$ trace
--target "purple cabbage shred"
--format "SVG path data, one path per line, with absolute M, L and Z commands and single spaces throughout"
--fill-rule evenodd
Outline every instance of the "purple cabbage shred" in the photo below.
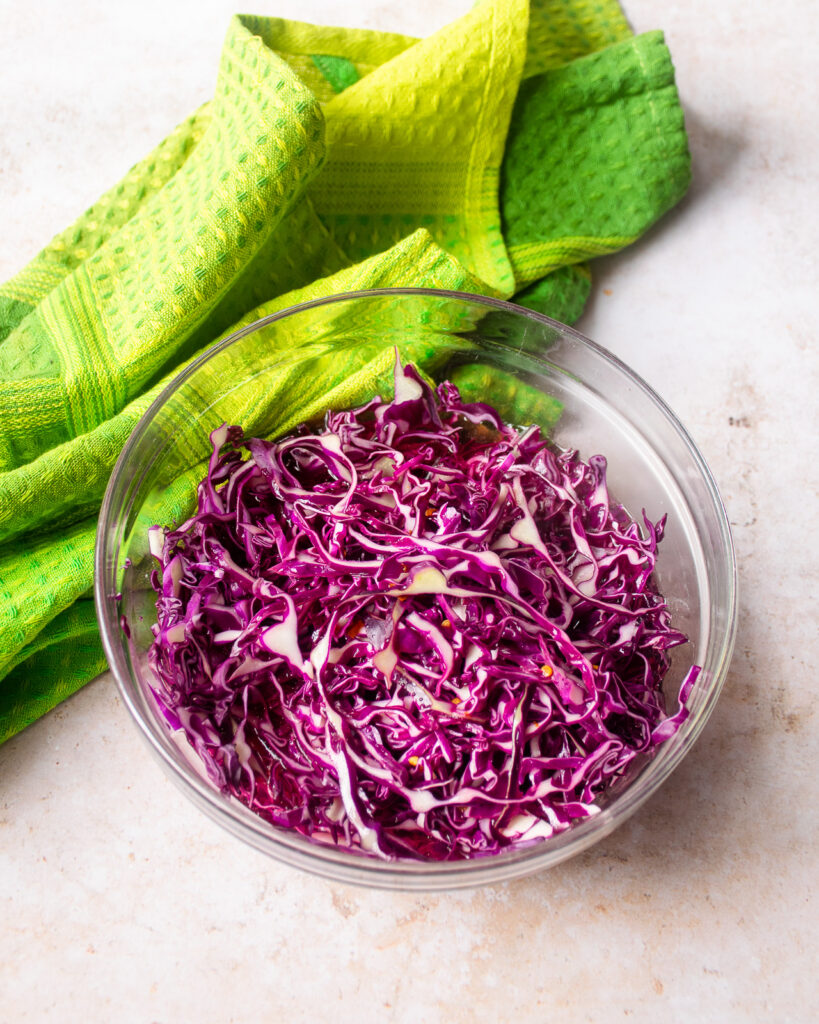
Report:
M 357 410 L 328 413 L 320 431 L 306 426 L 279 442 L 245 438 L 238 427 L 222 426 L 212 434 L 213 451 L 194 515 L 177 529 L 151 530 L 158 618 L 149 658 L 156 676 L 155 695 L 169 727 L 184 732 L 213 783 L 266 820 L 315 840 L 389 859 L 453 860 L 488 855 L 541 841 L 600 811 L 599 798 L 678 731 L 698 669 L 692 667 L 681 687 L 679 711 L 667 716 L 661 683 L 669 665 L 668 650 L 687 639 L 670 626 L 668 607 L 651 579 L 665 521 L 638 523 L 608 497 L 605 458 L 556 449 L 536 427 L 513 429 L 487 404 L 465 404 L 450 382 L 432 390 L 412 366 L 396 365 L 394 401 L 375 399 Z

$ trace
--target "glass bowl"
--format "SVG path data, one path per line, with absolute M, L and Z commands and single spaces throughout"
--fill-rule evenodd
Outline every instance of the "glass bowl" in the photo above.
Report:
M 102 504 L 96 550 L 96 601 L 104 649 L 125 704 L 164 770 L 199 807 L 236 836 L 281 861 L 336 880 L 383 888 L 440 890 L 505 880 L 557 864 L 608 835 L 659 788 L 693 745 L 713 709 L 726 674 L 734 640 L 736 612 L 735 562 L 727 519 L 709 468 L 680 423 L 659 397 L 620 361 L 573 329 L 510 303 L 471 295 L 423 289 L 393 289 L 349 293 L 302 304 L 258 321 L 216 344 L 182 371 L 147 410 L 121 453 Z M 225 421 L 241 425 L 249 436 L 279 435 L 326 410 L 362 404 L 391 370 L 396 349 L 404 362 L 417 362 L 437 381 L 467 365 L 484 398 L 504 413 L 511 385 L 527 396 L 529 419 L 547 418 L 557 398 L 565 408 L 551 436 L 561 446 L 608 457 L 610 493 L 635 514 L 644 508 L 653 521 L 668 512 L 668 529 L 659 550 L 655 576 L 672 612 L 672 621 L 691 641 L 675 651 L 665 685 L 666 700 L 674 704 L 681 680 L 692 663 L 703 667 L 689 698 L 690 716 L 657 753 L 601 800 L 601 812 L 536 845 L 489 857 L 441 863 L 380 860 L 314 842 L 269 824 L 212 786 L 186 742 L 173 735 L 153 704 L 147 656 L 155 614 L 147 527 L 186 518 L 192 482 L 203 476 L 210 432 Z

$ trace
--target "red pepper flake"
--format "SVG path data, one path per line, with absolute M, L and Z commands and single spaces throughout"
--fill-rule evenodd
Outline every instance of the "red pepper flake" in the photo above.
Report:
M 348 638 L 353 639 L 364 629 L 364 623 L 360 619 L 356 619 L 351 625 L 348 630 L 347 633 Z

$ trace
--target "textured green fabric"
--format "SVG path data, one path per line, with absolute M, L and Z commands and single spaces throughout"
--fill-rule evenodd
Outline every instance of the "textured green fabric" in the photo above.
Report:
M 321 55 L 313 55 L 312 60 L 332 88 L 335 93 L 341 92 L 346 88 L 359 80 L 359 75 L 354 64 L 344 57 Z
M 660 32 L 650 32 L 524 81 L 518 93 L 507 142 L 501 191 L 504 236 L 518 285 L 526 285 L 556 268 L 615 251 L 635 240 L 659 215 L 677 202 L 689 182 L 690 164 L 682 114 L 675 89 L 672 62 Z M 545 174 L 550 186 L 547 203 L 538 187 Z
M 169 379 L 201 350 L 234 327 L 307 298 L 367 287 L 418 285 L 502 295 L 569 322 L 579 316 L 591 285 L 586 259 L 631 242 L 684 193 L 688 178 L 688 152 L 670 59 L 659 32 L 634 38 L 614 0 L 487 0 L 427 40 L 250 16 L 234 17 L 227 33 L 212 101 L 197 110 L 0 290 L 0 742 L 36 718 L 103 669 L 90 598 L 96 511 L 117 455 L 138 419 Z M 383 353 L 375 353 L 360 377 L 346 377 L 343 360 L 307 381 L 290 381 L 288 411 L 274 423 L 280 430 L 330 399 L 352 400 L 384 372 Z M 181 512 L 195 475 L 187 475 L 168 488 L 168 501 Z M 236 414 L 253 424 L 267 407 L 245 394 Z M 182 431 L 191 429 L 183 405 L 174 410 Z M 465 389 L 483 387 L 478 371 L 463 380 Z M 192 453 L 205 442 L 191 434 Z
M 530 10 L 530 20 L 527 39 L 527 52 L 523 76 L 527 78 L 566 64 L 578 58 L 604 49 L 631 36 L 632 32 L 620 7 L 616 0 L 533 0 Z

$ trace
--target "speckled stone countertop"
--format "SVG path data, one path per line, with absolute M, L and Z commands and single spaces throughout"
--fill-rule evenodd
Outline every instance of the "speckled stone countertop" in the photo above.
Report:
M 358 1022 L 812 1021 L 819 1019 L 817 976 L 817 684 L 817 558 L 817 196 L 816 192 L 819 22 L 813 0 L 690 0 L 685 5 L 625 0 L 635 29 L 664 28 L 677 66 L 694 161 L 695 182 L 686 200 L 638 245 L 597 265 L 593 298 L 579 327 L 637 369 L 680 415 L 711 465 L 733 522 L 740 571 L 741 611 L 735 659 L 720 702 L 698 745 L 659 794 L 615 834 L 568 864 L 513 884 L 432 897 L 371 892 L 330 884 L 271 862 L 222 832 L 182 797 L 151 760 L 106 675 L 0 749 L 0 1018 L 4 1021 L 105 1022 L 317 1021 Z M 0 277 L 8 276 L 208 95 L 233 0 L 122 3 L 1 0 Z M 470 7 L 470 0 L 349 0 L 281 0 L 255 6 L 262 13 L 426 34 Z

